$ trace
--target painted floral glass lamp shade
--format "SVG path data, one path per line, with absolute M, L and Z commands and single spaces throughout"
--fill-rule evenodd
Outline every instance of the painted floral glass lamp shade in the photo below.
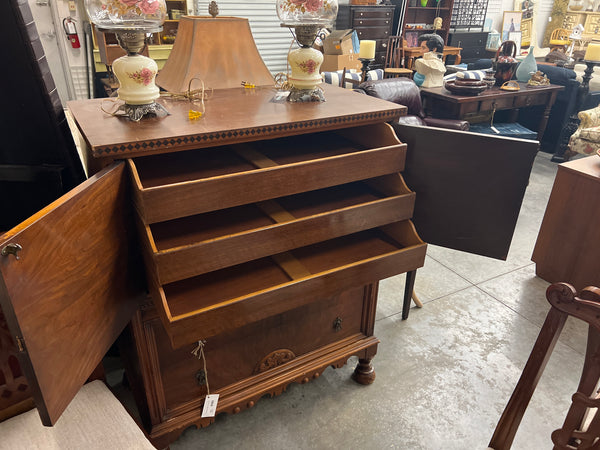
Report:
M 337 15 L 338 9 L 338 0 L 277 0 L 277 13 L 282 25 L 295 29 L 296 40 L 300 48 L 289 52 L 288 59 L 291 71 L 289 81 L 292 86 L 288 100 L 293 102 L 308 101 L 325 101 L 322 92 L 317 86 L 321 83 L 320 68 L 323 58 L 322 53 L 312 47 L 317 34 L 321 28 L 332 25 Z
M 158 69 L 157 64 L 151 59 L 140 54 L 146 44 L 147 35 L 161 31 L 166 17 L 166 5 L 165 0 L 85 0 L 86 9 L 91 22 L 95 24 L 99 31 L 115 33 L 118 43 L 128 54 L 113 61 L 113 71 L 120 83 L 117 95 L 126 103 L 120 109 L 131 119 L 137 121 L 147 114 L 162 115 L 168 114 L 162 106 L 154 101 L 159 97 L 159 89 L 154 82 Z

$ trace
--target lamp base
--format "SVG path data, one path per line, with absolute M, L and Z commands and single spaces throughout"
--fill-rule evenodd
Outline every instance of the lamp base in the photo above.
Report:
M 310 89 L 301 89 L 291 86 L 290 93 L 286 101 L 293 102 L 324 102 L 325 98 L 323 92 L 321 88 L 317 87 Z
M 127 117 L 131 120 L 137 122 L 141 120 L 145 116 L 150 114 L 160 118 L 165 117 L 170 114 L 167 109 L 157 102 L 153 102 L 147 104 L 137 105 L 127 104 L 127 103 L 120 105 L 114 114 L 115 115 L 123 117 Z

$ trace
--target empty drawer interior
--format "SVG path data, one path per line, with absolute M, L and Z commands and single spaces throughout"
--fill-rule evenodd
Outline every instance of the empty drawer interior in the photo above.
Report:
M 268 165 L 282 165 L 330 157 L 365 150 L 366 146 L 345 138 L 333 131 L 314 134 L 234 145 L 145 157 L 135 158 L 134 161 L 142 189 L 164 186 L 173 184 L 206 179 L 255 170 L 265 166 L 264 161 L 269 161 Z
M 150 228 L 157 251 L 164 251 L 201 242 L 227 237 L 236 234 L 271 226 L 277 223 L 282 223 L 310 216 L 326 213 L 344 208 L 349 208 L 383 199 L 385 195 L 372 188 L 366 182 L 357 182 L 279 198 L 271 201 L 239 206 L 222 210 L 151 224 Z M 397 195 L 410 194 L 408 190 Z
M 231 267 L 177 282 L 164 285 L 163 289 L 170 316 L 174 321 L 179 316 L 186 316 L 192 313 L 199 314 L 237 302 L 267 291 L 279 289 L 303 279 L 315 278 L 324 273 L 339 270 L 357 264 L 394 254 L 412 246 L 418 246 L 424 244 L 413 231 L 409 221 L 392 225 L 389 234 L 380 229 L 373 229 L 304 247 L 280 254 Z M 342 289 L 354 287 L 347 285 Z
M 174 154 L 140 157 L 129 161 L 134 188 L 134 199 L 136 207 L 144 223 L 154 223 L 264 200 L 371 178 L 399 172 L 404 168 L 405 146 L 399 142 L 388 124 L 377 125 L 302 135 L 265 141 L 257 141 L 202 150 L 188 151 Z
M 395 222 L 412 218 L 415 195 L 404 185 L 400 176 L 396 174 L 390 176 L 297 194 L 266 201 L 153 224 L 145 227 L 145 238 L 150 244 L 144 248 L 151 249 L 156 272 L 153 276 L 162 284 L 168 283 L 322 241 Z M 386 186 L 377 186 L 388 177 Z

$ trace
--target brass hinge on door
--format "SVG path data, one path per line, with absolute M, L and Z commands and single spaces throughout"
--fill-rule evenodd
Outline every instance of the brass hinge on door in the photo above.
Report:
M 23 338 L 18 336 L 15 336 L 15 341 L 18 348 L 19 352 L 24 352 L 25 350 L 25 344 Z

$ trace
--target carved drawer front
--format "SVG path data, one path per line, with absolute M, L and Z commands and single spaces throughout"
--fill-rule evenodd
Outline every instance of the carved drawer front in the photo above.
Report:
M 240 206 L 149 225 L 142 227 L 142 233 L 146 242 L 145 249 L 156 280 L 162 285 L 202 274 L 341 236 L 411 218 L 414 204 L 415 194 L 408 189 L 399 175 L 395 174 L 377 178 L 274 199 L 254 204 Z
M 164 398 L 156 402 L 165 406 L 160 415 L 168 417 L 177 409 L 188 407 L 201 410 L 200 405 L 206 392 L 206 381 L 207 375 L 211 394 L 215 393 L 242 380 L 247 380 L 251 385 L 253 377 L 258 379 L 267 372 L 325 346 L 351 337 L 364 338 L 362 331 L 362 320 L 364 289 L 360 287 L 331 297 L 318 297 L 310 304 L 208 339 L 204 346 L 206 361 L 206 374 L 202 362 L 192 354 L 197 343 L 187 345 L 173 351 L 160 321 L 156 319 L 145 324 L 145 330 L 151 334 L 145 338 L 151 340 L 157 354 L 149 356 L 159 366 L 153 371 L 161 374 L 159 382 L 163 386 Z
M 384 123 L 365 126 L 213 148 L 137 158 L 129 161 L 134 185 L 134 201 L 143 222 L 149 224 L 255 202 L 398 172 L 403 170 L 406 146 L 398 141 L 389 125 Z
M 423 265 L 426 246 L 417 235 L 411 222 L 407 220 L 315 244 L 164 285 L 159 284 L 153 279 L 153 297 L 174 348 L 214 336 L 307 304 L 321 297 L 328 297 L 344 290 L 372 283 L 381 279 L 412 270 Z

